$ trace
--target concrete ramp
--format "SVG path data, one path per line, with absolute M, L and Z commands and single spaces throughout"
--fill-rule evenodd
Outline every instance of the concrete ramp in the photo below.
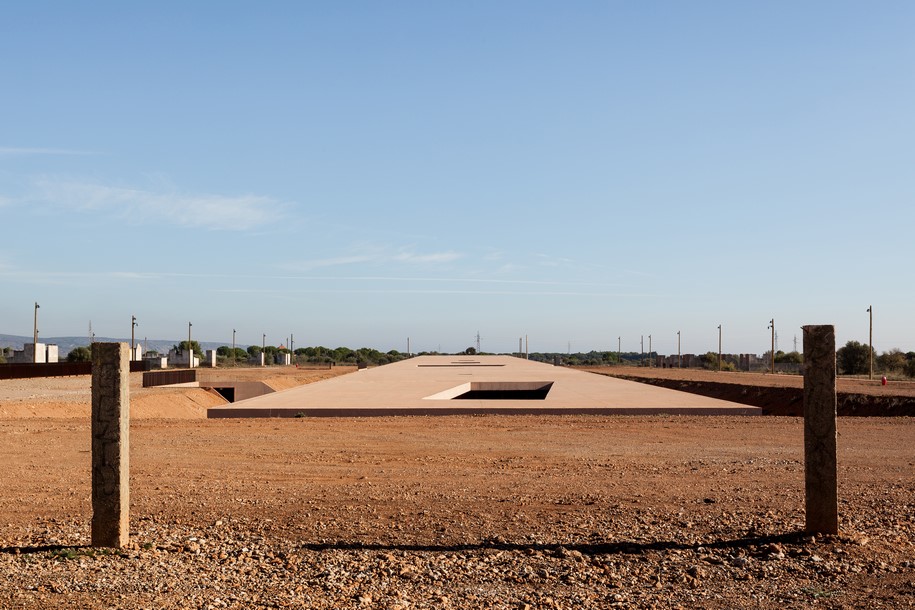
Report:
M 352 417 L 422 415 L 512 414 L 617 414 L 760 415 L 760 408 L 506 356 L 423 356 L 295 388 L 208 409 L 208 418 L 283 417 Z

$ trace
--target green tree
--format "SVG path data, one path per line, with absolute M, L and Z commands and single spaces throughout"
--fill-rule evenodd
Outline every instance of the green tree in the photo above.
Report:
M 711 352 L 711 351 L 700 357 L 704 368 L 711 370 L 718 370 L 718 365 L 719 358 L 717 352 Z
M 234 349 L 228 346 L 221 346 L 216 349 L 217 356 L 236 361 L 240 360 L 243 361 L 247 360 L 249 355 L 248 352 L 243 349 L 236 347 Z
M 464 350 L 464 354 L 467 355 L 476 355 L 476 349 L 473 347 L 469 347 Z
M 907 376 L 911 377 L 915 377 L 915 357 L 906 361 L 905 372 Z
M 254 358 L 258 358 L 262 351 L 261 346 L 255 345 L 251 345 L 246 350 L 247 354 Z
M 906 355 L 899 348 L 893 348 L 877 357 L 878 366 L 885 372 L 898 372 L 903 370 L 907 363 Z
M 775 359 L 775 363 L 795 363 L 799 364 L 803 362 L 803 355 L 795 351 L 786 353 L 780 350 L 776 352 Z
M 67 354 L 67 362 L 90 362 L 92 358 L 90 348 L 85 346 L 81 346 L 73 349 Z
M 354 351 L 349 348 L 345 347 L 338 347 L 332 351 L 332 357 L 334 361 L 339 362 L 356 362 L 356 355 Z
M 710 351 L 701 357 L 704 368 L 711 370 L 718 370 L 719 365 L 718 362 L 718 353 Z M 727 360 L 728 356 L 724 354 L 722 354 L 720 367 L 722 371 L 736 371 L 737 367 L 735 363 Z
M 856 375 L 868 373 L 870 364 L 869 365 L 870 347 L 856 341 L 850 340 L 845 345 L 837 351 L 837 364 L 839 369 L 843 374 Z
M 196 340 L 191 340 L 191 348 L 196 356 L 203 359 L 204 355 L 199 344 Z M 183 353 L 188 349 L 188 343 L 185 339 L 184 341 L 182 341 L 176 346 L 177 350 Z

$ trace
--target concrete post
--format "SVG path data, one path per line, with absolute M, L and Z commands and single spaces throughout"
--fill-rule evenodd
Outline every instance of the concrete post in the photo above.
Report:
M 92 407 L 91 422 L 92 444 L 92 509 L 91 540 L 92 546 L 121 548 L 127 545 L 129 540 L 129 371 L 128 346 L 124 343 L 92 343 Z
M 803 327 L 804 375 L 804 432 L 805 468 L 806 530 L 813 533 L 838 534 L 836 391 L 836 367 L 835 330 L 833 325 L 811 325 Z

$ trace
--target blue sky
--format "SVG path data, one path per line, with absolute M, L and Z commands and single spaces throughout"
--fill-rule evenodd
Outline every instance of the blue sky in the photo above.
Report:
M 293 333 L 297 344 L 405 349 L 455 351 L 472 345 L 479 330 L 483 350 L 512 351 L 526 334 L 532 351 L 609 349 L 638 350 L 641 336 L 661 353 L 675 353 L 678 329 L 684 353 L 716 350 L 720 323 L 725 351 L 763 353 L 769 346 L 768 320 L 775 317 L 780 349 L 791 350 L 803 324 L 836 323 L 838 341 L 867 340 L 869 304 L 874 306 L 874 348 L 915 350 L 915 286 L 909 249 L 915 227 L 915 36 L 915 5 L 910 2 L 361 2 L 79 3 L 7 3 L 0 11 L 0 333 L 31 335 L 33 303 L 39 301 L 42 336 L 86 334 L 89 322 L 99 336 L 129 336 L 131 315 L 137 315 L 141 337 L 182 338 L 191 320 L 199 340 L 247 343 L 279 343 Z

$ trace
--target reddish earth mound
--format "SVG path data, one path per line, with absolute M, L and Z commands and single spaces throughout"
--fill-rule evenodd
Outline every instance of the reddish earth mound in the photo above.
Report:
M 788 376 L 733 373 L 717 373 L 706 371 L 659 369 L 652 371 L 618 368 L 588 369 L 596 373 L 753 406 L 762 407 L 764 415 L 776 415 L 799 416 L 803 414 L 803 379 L 798 376 Z M 915 416 L 915 399 L 910 382 L 895 382 L 885 387 L 876 382 L 853 379 L 839 379 L 837 398 L 837 411 L 839 416 Z M 842 391 L 843 386 L 856 391 Z M 710 375 L 722 380 L 709 380 Z

